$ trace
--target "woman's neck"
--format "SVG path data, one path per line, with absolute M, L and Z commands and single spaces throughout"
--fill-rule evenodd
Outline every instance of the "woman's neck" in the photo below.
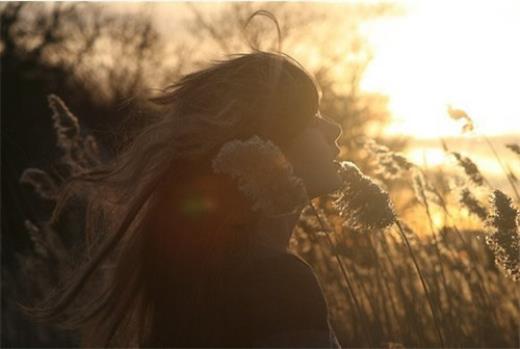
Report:
M 259 219 L 252 225 L 253 236 L 254 243 L 260 247 L 263 247 L 275 252 L 283 253 L 287 252 L 291 236 L 300 214 L 301 210 L 298 210 L 296 213 L 275 218 L 267 217 L 263 217 Z

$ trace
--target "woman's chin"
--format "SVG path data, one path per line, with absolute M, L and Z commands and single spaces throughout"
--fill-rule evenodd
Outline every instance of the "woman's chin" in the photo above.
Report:
M 339 173 L 337 172 L 335 167 L 334 166 L 335 171 L 331 174 L 329 179 L 327 182 L 327 193 L 325 194 L 329 194 L 338 190 L 343 186 L 343 181 Z

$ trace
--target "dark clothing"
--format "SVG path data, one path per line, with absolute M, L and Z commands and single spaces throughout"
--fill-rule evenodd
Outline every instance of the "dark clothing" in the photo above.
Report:
M 155 336 L 152 336 L 146 347 L 199 347 L 242 348 L 269 347 L 274 348 L 289 347 L 340 348 L 329 322 L 327 305 L 319 283 L 310 265 L 296 255 L 288 252 L 277 252 L 262 248 L 255 248 L 254 256 L 250 255 L 236 259 L 234 264 L 226 268 L 223 274 L 216 275 L 210 286 L 203 288 L 203 294 L 190 294 L 180 295 L 170 298 L 175 304 L 161 306 L 156 313 L 161 316 L 155 326 Z
M 327 307 L 320 285 L 310 265 L 294 254 L 288 252 L 250 258 L 235 271 L 231 275 L 225 287 L 226 300 L 219 312 L 222 320 L 218 323 L 219 343 L 223 347 L 340 347 L 329 323 Z

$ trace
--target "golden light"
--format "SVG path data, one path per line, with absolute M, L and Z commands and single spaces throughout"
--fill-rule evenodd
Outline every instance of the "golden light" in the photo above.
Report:
M 400 1 L 408 13 L 401 17 L 387 17 L 377 21 L 367 23 L 363 28 L 373 48 L 374 58 L 368 68 L 362 84 L 364 90 L 379 92 L 390 96 L 390 108 L 394 118 L 386 132 L 392 134 L 405 134 L 417 137 L 434 137 L 460 134 L 460 125 L 448 118 L 446 110 L 449 104 L 467 111 L 474 120 L 477 132 L 490 135 L 520 133 L 520 47 L 519 43 L 520 25 L 520 1 L 513 0 L 503 1 Z

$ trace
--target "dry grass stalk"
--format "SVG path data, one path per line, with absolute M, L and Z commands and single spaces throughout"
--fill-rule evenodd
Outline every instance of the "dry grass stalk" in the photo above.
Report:
M 511 176 L 506 166 L 500 157 L 498 153 L 493 144 L 488 137 L 484 135 L 483 137 L 486 143 L 494 155 L 494 156 L 499 164 L 507 179 L 515 195 L 518 202 L 520 202 L 520 193 L 519 193 L 514 181 Z
M 365 315 L 361 310 L 360 302 L 356 296 L 351 279 L 341 259 L 336 251 L 335 245 L 329 235 L 330 234 L 325 234 L 330 248 L 333 252 L 341 272 L 346 283 L 348 292 L 353 302 L 355 313 L 356 311 L 356 317 L 360 319 L 363 323 L 362 327 L 365 337 L 366 342 L 370 348 L 373 344 L 370 335 L 368 331 L 368 322 Z M 322 231 L 327 231 L 327 225 L 320 216 L 316 208 L 312 202 L 310 202 L 310 207 L 314 213 L 321 227 Z
M 429 304 L 430 309 L 435 327 L 439 341 L 440 346 L 444 348 L 445 347 L 444 340 L 441 330 L 440 324 L 435 311 L 434 308 L 432 297 L 424 277 L 415 255 L 403 229 L 401 225 L 397 219 L 395 223 L 397 226 L 401 236 L 405 243 L 413 262 L 420 280 L 427 299 Z

